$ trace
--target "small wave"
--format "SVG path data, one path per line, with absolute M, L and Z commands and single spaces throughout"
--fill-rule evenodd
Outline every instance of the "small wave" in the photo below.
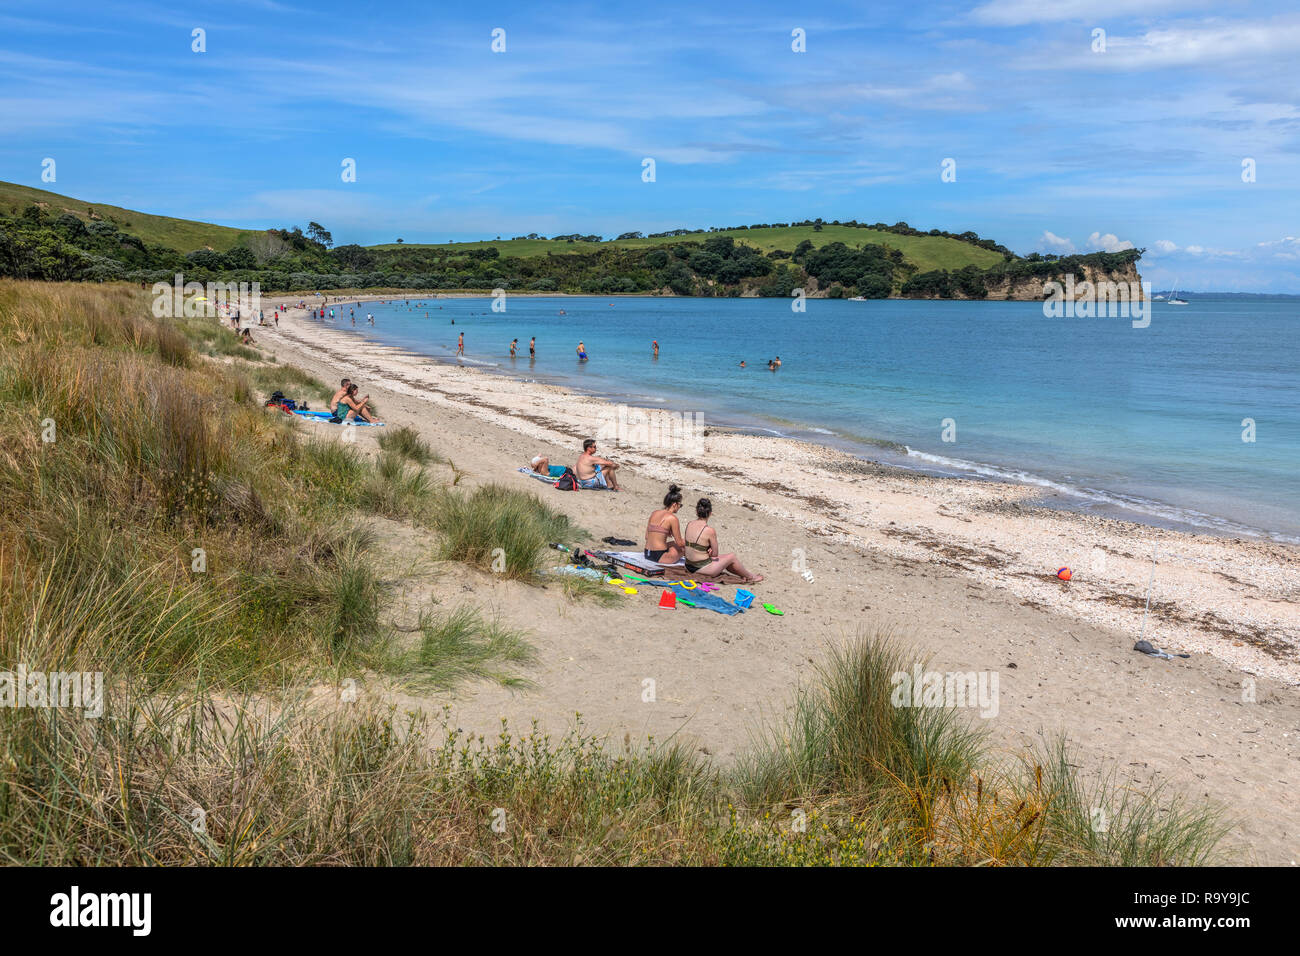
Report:
M 1300 543 L 1300 538 L 1266 531 L 1228 519 L 1146 498 L 1054 480 L 1031 472 L 1013 468 L 1005 468 L 922 452 L 904 446 L 909 457 L 952 473 L 974 474 L 994 480 L 1038 486 L 1094 504 L 1136 513 L 1183 525 L 1252 537 L 1261 537 L 1288 543 Z

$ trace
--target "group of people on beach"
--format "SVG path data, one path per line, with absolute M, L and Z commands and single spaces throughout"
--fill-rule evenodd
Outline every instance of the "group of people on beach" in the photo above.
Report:
M 678 485 L 670 484 L 661 506 L 650 514 L 645 531 L 644 558 L 663 566 L 673 566 L 680 560 L 688 572 L 702 576 L 712 576 L 729 573 L 739 576 L 745 583 L 756 584 L 764 578 L 749 571 L 734 552 L 722 553 L 717 532 L 710 524 L 712 505 L 710 499 L 702 497 L 695 503 L 695 517 L 683 527 L 677 515 L 683 505 L 683 493 Z M 582 451 L 574 467 L 578 487 L 587 489 L 621 491 L 617 478 L 618 464 L 598 454 L 596 440 L 584 439 Z M 533 472 L 550 477 L 558 477 L 565 472 L 564 466 L 551 466 L 547 456 L 537 455 L 531 462 Z
M 339 422 L 360 420 L 365 422 L 374 423 L 378 421 L 370 407 L 370 395 L 358 396 L 358 385 L 345 376 L 329 402 L 329 409 L 333 414 L 333 421 Z

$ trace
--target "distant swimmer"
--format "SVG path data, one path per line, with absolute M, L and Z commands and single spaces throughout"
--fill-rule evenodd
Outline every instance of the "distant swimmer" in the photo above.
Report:
M 464 352 L 464 335 L 462 331 L 458 338 L 458 347 L 457 356 L 463 356 Z
M 580 341 L 577 347 L 577 354 L 580 361 L 588 361 L 588 355 L 585 349 L 584 342 Z
M 530 357 L 535 357 L 535 336 L 530 339 L 529 349 L 530 353 Z
M 659 344 L 656 339 L 653 342 L 653 354 L 655 358 L 659 358 Z
M 511 340 L 510 347 L 510 355 L 513 360 L 516 357 L 517 351 L 517 343 L 518 341 L 517 338 Z
M 782 363 L 780 356 L 778 354 L 774 360 L 774 364 L 777 368 L 781 367 Z
M 745 368 L 746 366 L 746 362 L 742 359 L 739 364 L 740 369 L 741 368 Z
M 567 314 L 565 310 L 561 309 L 558 313 L 560 315 L 565 315 Z

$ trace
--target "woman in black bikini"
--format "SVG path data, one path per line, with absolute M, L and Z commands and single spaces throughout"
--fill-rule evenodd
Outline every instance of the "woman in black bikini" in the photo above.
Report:
M 663 501 L 663 508 L 655 510 L 648 520 L 644 555 L 648 560 L 663 564 L 674 564 L 682 555 L 682 535 L 678 519 L 676 515 L 682 504 L 682 493 L 677 485 L 671 483 Z
M 711 576 L 730 571 L 744 579 L 744 583 L 753 584 L 761 582 L 764 576 L 751 574 L 741 563 L 734 553 L 721 554 L 716 531 L 707 524 L 712 508 L 710 500 L 702 497 L 696 504 L 697 518 L 686 525 L 685 566 L 689 573 Z

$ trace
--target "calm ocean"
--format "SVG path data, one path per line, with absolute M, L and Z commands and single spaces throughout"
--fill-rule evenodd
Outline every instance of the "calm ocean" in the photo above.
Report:
M 1128 318 L 1045 318 L 1039 303 L 809 300 L 801 315 L 785 299 L 565 298 L 514 296 L 502 313 L 491 312 L 489 299 L 417 300 L 387 304 L 364 302 L 357 308 L 357 333 L 442 360 L 454 356 L 457 333 L 465 332 L 468 363 L 519 377 L 572 386 L 633 404 L 703 412 L 706 420 L 821 441 L 885 462 L 946 474 L 980 475 L 1042 485 L 1056 504 L 1143 521 L 1300 541 L 1300 301 L 1258 301 L 1200 295 L 1183 308 L 1154 302 L 1150 327 L 1135 330 Z M 349 303 L 336 303 L 335 326 L 350 331 Z M 580 365 L 574 350 L 584 340 L 591 360 Z M 537 361 L 528 360 L 529 337 L 538 339 Z M 1243 441 L 1246 418 L 1254 422 L 1254 441 Z M 507 346 L 518 337 L 520 357 L 511 362 Z M 765 365 L 778 354 L 784 365 L 774 374 Z M 374 329 L 364 325 L 367 311 L 377 316 Z M 650 348 L 656 338 L 662 350 L 656 362 Z

